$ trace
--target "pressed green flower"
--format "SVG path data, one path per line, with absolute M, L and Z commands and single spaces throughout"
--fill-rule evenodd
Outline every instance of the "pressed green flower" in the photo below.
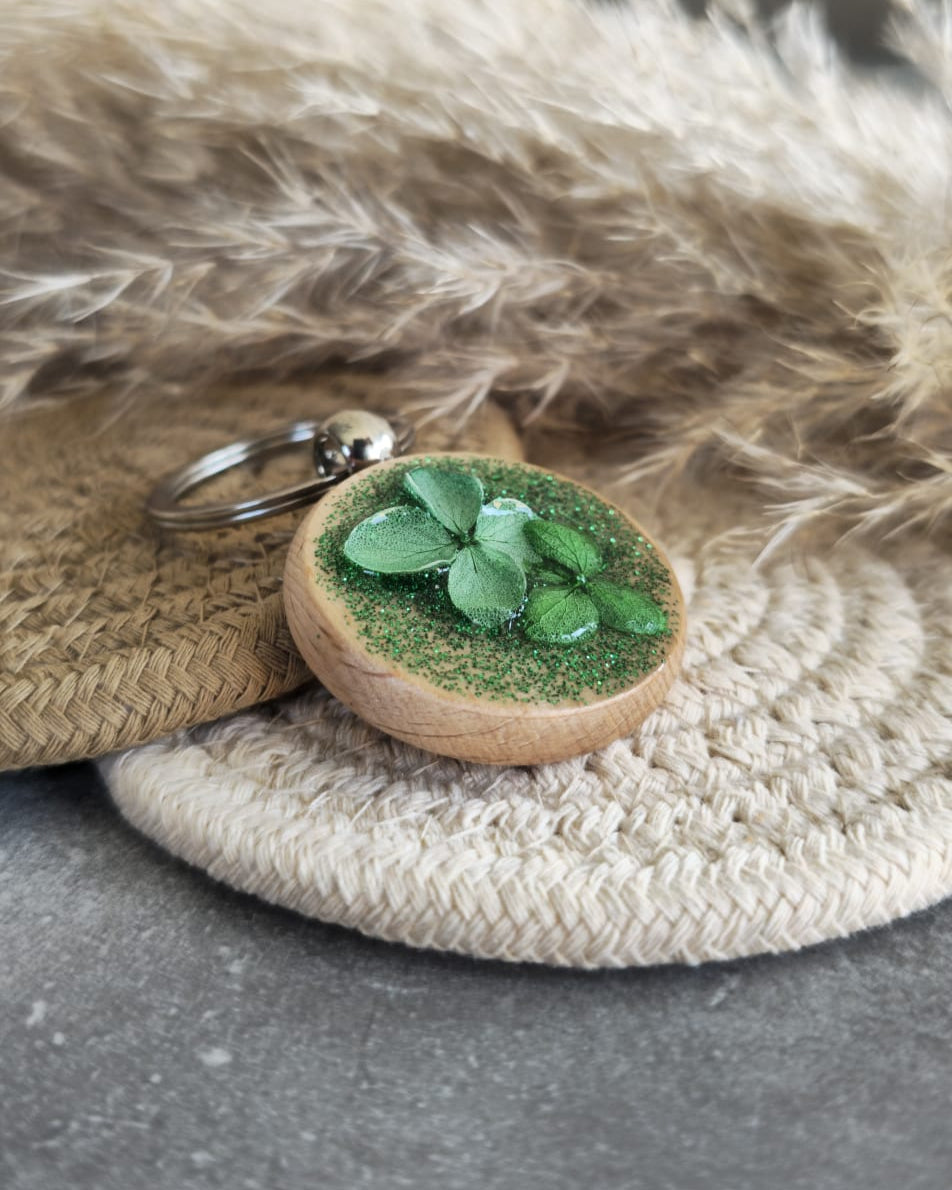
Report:
M 532 576 L 534 585 L 529 594 L 523 614 L 523 627 L 528 638 L 541 643 L 571 645 L 590 637 L 602 626 L 632 635 L 653 635 L 663 632 L 667 623 L 664 611 L 652 600 L 632 587 L 599 578 L 605 564 L 592 540 L 570 527 L 535 519 L 525 524 L 524 537 L 543 560 Z
M 378 512 L 356 525 L 342 548 L 348 559 L 365 570 L 383 574 L 407 574 L 432 569 L 447 570 L 447 591 L 454 606 L 475 624 L 496 628 L 517 614 L 526 596 L 525 567 L 539 560 L 523 530 L 536 516 L 528 506 L 515 499 L 499 498 L 486 502 L 482 482 L 464 471 L 423 466 L 408 471 L 403 480 L 404 489 L 419 503 L 398 505 Z

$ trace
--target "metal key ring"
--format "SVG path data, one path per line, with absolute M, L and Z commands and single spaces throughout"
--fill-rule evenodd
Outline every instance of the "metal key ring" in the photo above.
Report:
M 241 440 L 212 451 L 161 478 L 146 501 L 146 512 L 161 527 L 179 530 L 203 530 L 227 527 L 289 511 L 315 503 L 328 488 L 360 469 L 405 452 L 415 438 L 412 424 L 401 416 L 383 416 L 366 410 L 347 410 L 322 421 L 299 421 L 258 438 Z M 203 483 L 239 465 L 281 454 L 303 443 L 312 443 L 316 478 L 245 500 L 184 506 L 179 503 L 186 494 Z

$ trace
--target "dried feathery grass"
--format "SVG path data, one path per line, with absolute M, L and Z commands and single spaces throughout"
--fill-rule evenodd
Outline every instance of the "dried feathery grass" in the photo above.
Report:
M 796 7 L 767 34 L 733 2 L 694 22 L 665 0 L 586 8 L 573 0 L 329 0 L 306 5 L 245 0 L 9 0 L 0 34 L 0 405 L 50 393 L 82 393 L 118 378 L 135 391 L 257 374 L 296 375 L 332 361 L 384 368 L 415 407 L 455 418 L 495 391 L 523 416 L 573 431 L 601 424 L 625 440 L 633 478 L 730 467 L 760 484 L 768 511 L 786 527 L 833 513 L 851 528 L 948 527 L 952 510 L 951 428 L 952 6 L 912 3 L 898 43 L 926 81 L 918 90 L 856 75 L 839 60 L 814 12 Z

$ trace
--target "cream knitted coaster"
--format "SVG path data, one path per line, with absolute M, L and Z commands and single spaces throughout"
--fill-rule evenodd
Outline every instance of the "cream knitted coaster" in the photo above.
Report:
M 109 759 L 102 766 L 121 811 L 143 832 L 220 880 L 296 910 L 386 939 L 482 956 L 588 967 L 700 961 L 791 949 L 881 923 L 929 904 L 952 891 L 952 561 L 935 546 L 907 541 L 880 550 L 848 543 L 752 567 L 753 555 L 699 522 L 696 503 L 662 529 L 689 600 L 689 636 L 682 678 L 636 736 L 587 757 L 537 769 L 493 769 L 433 757 L 381 735 L 317 688 Z

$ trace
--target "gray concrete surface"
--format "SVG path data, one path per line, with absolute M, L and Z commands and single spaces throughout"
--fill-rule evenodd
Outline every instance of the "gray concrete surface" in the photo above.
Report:
M 91 767 L 75 767 L 0 778 L 0 1186 L 5 1190 L 185 1190 L 209 1187 L 272 1190 L 414 1187 L 423 1190 L 841 1190 L 947 1190 L 952 1183 L 952 1038 L 949 992 L 952 969 L 952 903 L 867 935 L 793 955 L 705 967 L 578 973 L 478 962 L 408 950 L 309 921 L 230 891 L 168 856 L 123 824 Z

